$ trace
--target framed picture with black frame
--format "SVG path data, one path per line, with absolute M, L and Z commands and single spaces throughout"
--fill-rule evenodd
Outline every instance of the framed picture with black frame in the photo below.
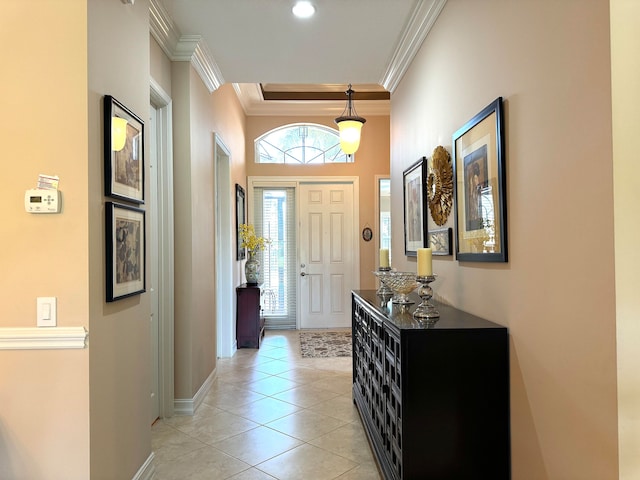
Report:
M 454 189 L 456 209 L 456 257 L 458 261 L 477 262 L 507 262 L 507 224 L 505 147 L 502 97 L 499 97 L 481 111 L 454 133 L 452 138 L 454 167 Z
M 447 228 L 431 229 L 428 231 L 429 246 L 432 250 L 432 255 L 437 256 L 443 256 L 452 255 L 452 227 L 445 227 Z
M 417 250 L 425 246 L 427 238 L 427 224 L 426 219 L 427 205 L 425 187 L 426 171 L 427 165 L 425 156 L 403 171 L 403 190 L 404 212 L 404 243 L 406 256 L 417 256 Z
M 111 302 L 145 292 L 146 273 L 145 268 L 146 255 L 145 250 L 145 210 L 135 207 L 106 201 L 105 207 L 106 231 L 105 243 L 106 247 L 106 301 Z
M 120 102 L 110 95 L 104 95 L 104 183 L 105 195 L 130 202 L 140 204 L 144 203 L 144 121 Z
M 242 239 L 240 233 L 240 225 L 246 224 L 245 190 L 238 184 L 236 184 L 236 223 L 237 245 L 237 261 L 244 260 L 246 257 L 246 251 L 244 247 L 242 247 Z

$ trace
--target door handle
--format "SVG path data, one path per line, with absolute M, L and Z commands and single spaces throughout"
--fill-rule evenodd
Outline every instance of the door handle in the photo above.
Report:
M 306 274 L 305 272 L 301 272 L 300 275 L 301 276 L 303 277 L 307 275 Z

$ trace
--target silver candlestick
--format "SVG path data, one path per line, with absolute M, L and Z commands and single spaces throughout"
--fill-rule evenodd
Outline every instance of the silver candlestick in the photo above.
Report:
M 431 301 L 430 301 L 433 296 L 433 291 L 430 284 L 436 280 L 436 275 L 431 275 L 427 276 L 417 276 L 416 280 L 420 285 L 417 292 L 422 300 L 421 304 L 414 311 L 413 315 L 416 320 L 429 323 L 436 323 L 433 319 L 437 319 L 441 316 Z

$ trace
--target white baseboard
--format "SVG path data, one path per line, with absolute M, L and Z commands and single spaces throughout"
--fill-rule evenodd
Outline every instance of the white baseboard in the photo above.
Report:
M 148 458 L 140 468 L 132 480 L 153 480 L 155 473 L 154 460 L 155 456 L 154 452 L 151 452 Z
M 214 369 L 193 398 L 194 399 L 174 399 L 174 415 L 183 415 L 192 416 L 200 405 L 211 387 L 217 374 L 217 369 Z

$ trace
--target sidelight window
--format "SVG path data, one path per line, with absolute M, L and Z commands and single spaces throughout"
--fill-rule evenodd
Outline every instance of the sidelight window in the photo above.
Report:
M 263 284 L 261 288 L 263 312 L 265 319 L 265 328 L 272 329 L 296 329 L 296 284 L 297 280 L 296 261 L 295 196 L 295 188 L 270 188 L 254 187 L 254 193 L 255 229 L 257 234 L 271 240 L 262 253 L 261 263 Z

